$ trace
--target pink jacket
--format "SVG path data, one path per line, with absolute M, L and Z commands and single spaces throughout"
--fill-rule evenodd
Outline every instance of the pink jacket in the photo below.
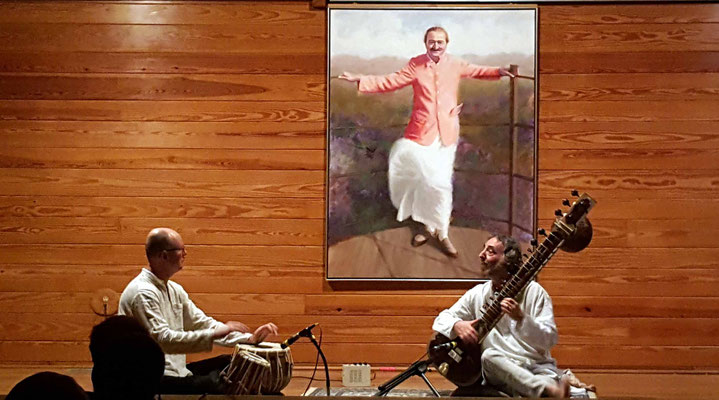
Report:
M 443 145 L 450 145 L 457 142 L 459 132 L 459 113 L 460 109 L 457 105 L 457 94 L 460 78 L 467 77 L 472 78 L 496 80 L 500 78 L 499 68 L 474 65 L 445 53 L 436 64 L 427 54 L 420 55 L 411 59 L 406 66 L 399 71 L 383 76 L 362 75 L 358 87 L 360 92 L 368 93 L 387 92 L 396 90 L 411 84 L 414 92 L 413 109 L 409 123 L 405 130 L 405 137 L 423 145 L 430 145 L 435 139 L 438 131 Z

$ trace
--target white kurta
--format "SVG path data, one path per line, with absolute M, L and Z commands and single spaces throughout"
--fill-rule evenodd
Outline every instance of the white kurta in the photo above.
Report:
M 485 382 L 507 386 L 509 391 L 525 396 L 539 397 L 550 379 L 558 379 L 559 373 L 556 367 L 556 361 L 551 357 L 550 350 L 558 341 L 558 333 L 554 319 L 551 299 L 545 290 L 536 282 L 531 282 L 517 300 L 525 315 L 520 323 L 506 315 L 502 316 L 494 329 L 490 332 L 482 343 L 482 365 Z M 461 320 L 468 321 L 477 319 L 482 313 L 482 308 L 489 300 L 492 293 L 492 282 L 488 281 L 469 290 L 451 307 L 441 312 L 434 322 L 432 329 L 450 338 L 456 338 L 453 328 L 454 324 Z
M 431 145 L 425 146 L 405 138 L 401 138 L 394 143 L 391 150 L 389 160 L 389 189 L 391 201 L 397 210 L 397 220 L 401 222 L 410 217 L 414 220 L 425 225 L 431 233 L 439 232 L 440 240 L 447 237 L 452 207 L 452 178 L 457 144 L 443 146 L 438 136 Z
M 143 268 L 139 275 L 128 284 L 120 298 L 118 314 L 134 317 L 149 330 L 150 335 L 158 342 L 165 354 L 165 375 L 182 377 L 192 375 L 186 367 L 186 353 L 210 351 L 214 343 L 230 347 L 238 343 L 244 343 L 251 337 L 250 333 L 242 333 L 233 332 L 221 339 L 213 340 L 214 329 L 223 323 L 208 316 L 192 302 L 182 286 L 172 281 L 165 282 L 157 277 L 149 270 Z

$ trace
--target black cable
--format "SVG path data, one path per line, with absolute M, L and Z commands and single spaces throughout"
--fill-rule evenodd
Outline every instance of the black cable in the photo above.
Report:
M 316 360 L 313 372 L 310 378 L 307 386 L 304 392 L 302 393 L 307 393 L 314 379 L 318 367 L 320 356 L 319 350 L 317 353 Z M 320 335 L 319 344 L 321 347 L 323 334 L 322 326 L 320 326 Z

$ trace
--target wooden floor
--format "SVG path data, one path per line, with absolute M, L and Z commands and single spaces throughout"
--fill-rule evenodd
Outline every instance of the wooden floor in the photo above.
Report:
M 596 384 L 599 398 L 636 398 L 659 399 L 719 399 L 719 371 L 693 371 L 689 372 L 669 371 L 584 371 L 578 370 L 574 373 L 584 382 Z M 0 393 L 5 394 L 19 381 L 28 376 L 41 371 L 52 371 L 72 376 L 84 389 L 91 391 L 90 367 L 34 366 L 0 366 Z M 294 370 L 293 379 L 283 393 L 288 396 L 297 396 L 302 394 L 307 386 L 312 372 L 311 368 L 297 365 Z M 399 368 L 394 371 L 372 371 L 372 386 L 376 387 L 403 371 Z M 453 385 L 435 372 L 431 371 L 426 375 L 438 390 L 453 389 Z M 400 388 L 427 389 L 426 384 L 418 377 L 412 377 L 397 387 Z M 330 369 L 331 387 L 338 387 L 342 385 L 340 367 Z M 311 387 L 324 387 L 324 374 L 320 368 Z

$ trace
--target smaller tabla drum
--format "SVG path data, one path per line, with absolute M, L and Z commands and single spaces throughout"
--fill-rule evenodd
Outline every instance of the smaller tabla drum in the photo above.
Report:
M 270 363 L 263 358 L 252 353 L 235 348 L 231 363 L 222 371 L 221 375 L 226 385 L 226 390 L 227 394 L 238 395 L 260 395 L 263 389 L 262 384 L 263 379 L 267 376 L 270 368 Z
M 265 394 L 273 394 L 280 393 L 289 383 L 292 377 L 293 361 L 291 352 L 289 347 L 282 349 L 280 343 L 262 342 L 256 345 L 242 344 L 236 345 L 236 351 L 246 351 L 257 355 L 270 362 L 270 368 L 262 383 L 262 392 Z

